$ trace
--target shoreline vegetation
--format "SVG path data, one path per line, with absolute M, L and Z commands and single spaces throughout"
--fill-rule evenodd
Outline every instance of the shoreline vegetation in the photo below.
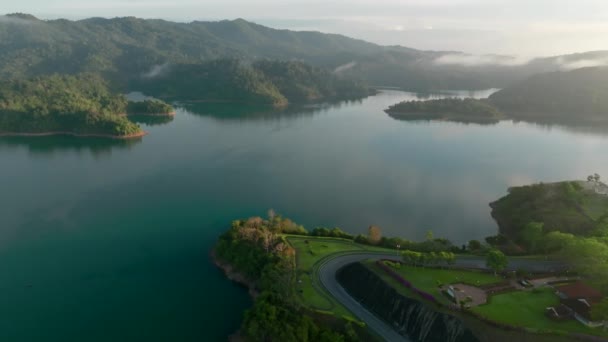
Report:
M 78 137 L 81 138 L 104 138 L 121 140 L 125 140 L 139 138 L 143 137 L 149 134 L 149 132 L 141 130 L 143 131 L 136 133 L 128 135 L 119 135 L 97 134 L 82 134 L 71 132 L 64 131 L 48 132 L 31 133 L 23 132 L 0 132 L 0 137 L 35 137 L 54 136 L 58 135 Z
M 141 115 L 152 116 L 173 116 L 176 114 L 175 110 L 172 106 L 167 103 L 160 100 L 146 100 L 142 101 L 129 101 L 126 110 L 127 116 Z

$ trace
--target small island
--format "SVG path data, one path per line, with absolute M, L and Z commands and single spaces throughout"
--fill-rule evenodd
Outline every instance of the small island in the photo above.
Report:
M 605 85 L 605 81 L 608 77 L 608 67 L 593 67 L 573 70 L 566 72 L 553 72 L 534 75 L 525 80 L 509 86 L 496 92 L 486 99 L 444 99 L 424 101 L 407 101 L 389 107 L 386 111 L 391 117 L 401 120 L 438 120 L 481 124 L 496 123 L 502 120 L 511 120 L 551 124 L 581 124 L 592 125 L 608 123 L 608 89 Z
M 432 120 L 449 121 L 466 122 L 486 124 L 499 122 L 505 115 L 487 100 L 480 100 L 469 98 L 462 99 L 456 98 L 448 98 L 425 101 L 408 101 L 399 103 L 388 108 L 386 111 L 391 117 L 406 120 Z
M 93 74 L 81 74 L 72 76 L 57 75 L 43 76 L 25 80 L 7 80 L 0 82 L 0 135 L 10 136 L 15 135 L 23 136 L 70 135 L 81 137 L 99 137 L 119 139 L 139 138 L 147 134 L 137 124 L 130 121 L 126 116 L 127 106 L 127 101 L 124 96 L 111 93 L 106 82 L 100 76 Z

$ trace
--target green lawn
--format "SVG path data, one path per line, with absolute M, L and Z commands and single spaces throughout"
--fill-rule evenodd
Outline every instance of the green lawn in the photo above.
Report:
M 496 283 L 502 281 L 503 279 L 488 273 L 473 271 L 469 271 L 445 269 L 439 269 L 416 267 L 402 265 L 400 269 L 391 268 L 405 279 L 409 281 L 417 288 L 433 295 L 437 299 L 445 304 L 450 301 L 439 291 L 438 283 L 444 284 L 464 283 L 472 285 L 482 285 Z M 384 271 L 377 267 L 373 261 L 367 261 L 365 264 L 384 279 L 398 288 L 403 288 L 400 292 L 406 295 L 412 295 L 410 291 L 394 280 L 389 276 Z
M 495 321 L 521 327 L 525 327 L 534 330 L 561 332 L 574 332 L 604 336 L 608 336 L 602 329 L 597 329 L 589 328 L 574 320 L 559 322 L 554 321 L 546 317 L 544 313 L 546 307 L 559 305 L 559 298 L 556 296 L 551 288 L 544 288 L 537 292 L 529 291 L 521 291 L 513 292 L 492 296 L 487 304 L 472 308 L 471 310 L 485 317 Z
M 318 281 L 316 274 L 316 270 L 321 264 L 323 259 L 335 254 L 362 251 L 394 252 L 397 257 L 397 251 L 354 243 L 352 240 L 333 238 L 319 237 L 287 236 L 287 240 L 296 250 L 296 259 L 299 283 L 298 288 L 302 302 L 306 306 L 313 309 L 332 312 L 337 315 L 350 317 L 351 315 L 349 311 L 334 300 L 330 295 L 323 291 Z
M 600 329 L 589 328 L 574 320 L 559 322 L 553 321 L 544 315 L 545 307 L 559 305 L 559 300 L 551 288 L 544 288 L 536 293 L 531 291 L 518 291 L 492 296 L 487 304 L 472 308 L 471 310 L 491 320 L 520 327 L 524 327 L 537 332 L 545 332 L 549 331 L 560 334 L 573 333 L 581 333 L 607 337 L 608 333 Z M 444 283 L 465 282 L 471 284 L 488 284 L 502 280 L 490 274 L 468 271 L 444 270 L 416 268 L 403 266 L 400 270 L 396 270 L 416 287 L 432 294 L 439 300 L 447 303 L 448 299 L 439 292 L 435 281 L 439 280 Z M 367 261 L 363 263 L 379 275 L 383 280 L 390 284 L 400 293 L 406 296 L 414 297 L 417 295 L 396 281 L 382 270 L 372 261 Z

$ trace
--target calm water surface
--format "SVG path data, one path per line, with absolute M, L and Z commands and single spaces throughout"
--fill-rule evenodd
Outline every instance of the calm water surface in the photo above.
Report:
M 608 175 L 608 139 L 601 129 L 545 127 L 530 124 L 505 122 L 491 126 L 395 121 L 381 111 L 397 101 L 414 98 L 413 94 L 390 91 L 360 102 L 325 108 L 309 108 L 278 113 L 223 106 L 194 107 L 179 111 L 173 122 L 154 121 L 144 125 L 151 134 L 139 142 L 128 143 L 99 140 L 81 140 L 65 137 L 0 139 L 0 341 L 209 341 L 222 340 L 240 324 L 241 312 L 251 304 L 244 290 L 228 281 L 209 263 L 208 252 L 216 238 L 235 218 L 264 214 L 269 207 L 308 226 L 338 226 L 352 233 L 363 233 L 370 224 L 380 225 L 386 235 L 398 235 L 421 240 L 429 229 L 458 243 L 496 233 L 497 228 L 491 218 L 488 203 L 505 194 L 508 186 L 583 177 L 594 172 Z

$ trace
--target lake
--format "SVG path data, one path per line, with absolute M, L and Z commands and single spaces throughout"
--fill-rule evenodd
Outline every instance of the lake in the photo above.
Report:
M 436 237 L 446 237 L 459 244 L 497 233 L 488 203 L 506 194 L 508 186 L 582 178 L 594 172 L 608 175 L 608 130 L 580 127 L 574 128 L 507 122 L 486 126 L 441 122 L 408 122 L 394 120 L 383 112 L 387 106 L 417 95 L 395 91 L 386 91 L 362 101 L 276 112 L 226 105 L 197 105 L 178 110 L 175 120 L 155 120 L 142 124 L 151 134 L 136 142 L 57 137 L 0 139 L 0 275 L 0 341 L 170 341 L 222 341 L 239 327 L 242 311 L 251 304 L 245 290 L 225 279 L 209 260 L 208 253 L 217 237 L 236 218 L 265 214 L 270 207 L 311 229 L 317 226 L 339 227 L 351 233 L 365 233 L 370 224 L 380 225 L 384 234 L 422 240 L 430 229 Z M 488 96 L 488 92 L 450 92 L 433 96 Z

